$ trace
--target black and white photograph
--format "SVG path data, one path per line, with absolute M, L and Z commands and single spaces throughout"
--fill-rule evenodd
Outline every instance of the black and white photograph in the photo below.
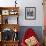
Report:
M 36 18 L 36 8 L 34 7 L 26 7 L 25 10 L 25 19 L 30 20 L 35 20 Z

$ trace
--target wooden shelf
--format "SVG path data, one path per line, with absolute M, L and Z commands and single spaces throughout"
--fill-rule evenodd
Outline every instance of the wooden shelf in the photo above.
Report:
M 0 7 L 0 10 L 8 10 L 6 9 L 10 10 L 14 9 L 17 10 L 20 8 L 18 7 Z
M 2 40 L 0 45 L 7 46 L 18 46 L 18 42 L 20 41 L 4 41 L 6 42 L 3 41 L 2 43 Z
M 14 40 L 16 41 L 9 40 L 11 41 L 2 41 L 6 43 L 11 42 L 9 43 L 15 42 L 19 42 L 19 40 Z
M 8 12 L 7 16 L 8 15 L 18 15 L 19 9 L 19 7 L 0 7 L 0 14 L 2 14 L 2 11 L 7 11 L 4 13 Z M 10 14 L 10 12 L 14 13 L 15 14 Z M 18 12 L 16 14 L 13 12 Z M 5 13 L 4 15 L 6 15 Z
M 20 28 L 19 24 L 14 25 L 16 24 L 0 24 L 1 31 L 6 28 L 12 29 L 14 31 L 15 28 L 17 31 L 18 32 Z
M 1 24 L 0 23 L 1 41 L 0 41 L 0 46 L 18 46 L 18 42 L 20 41 L 17 39 L 17 41 L 16 41 L 16 38 L 18 38 L 18 31 L 19 31 L 20 27 L 18 23 L 18 17 L 19 17 L 19 7 L 0 7 L 0 21 L 1 21 Z M 12 38 L 12 37 L 9 38 L 7 33 L 6 32 L 8 39 L 10 39 L 8 42 L 7 40 L 3 39 L 4 37 L 2 37 L 2 35 L 5 35 L 3 34 L 4 33 L 3 31 L 4 31 L 4 29 L 10 29 L 10 31 L 14 31 L 14 33 L 12 34 L 12 35 L 9 36 L 12 36 L 13 35 L 13 39 L 10 39 L 10 38 Z M 16 21 L 15 22 L 17 21 L 17 23 L 14 24 L 10 24 L 8 23 L 8 18 L 6 17 L 13 16 L 16 17 Z M 16 34 L 16 37 L 15 37 L 15 34 Z M 15 41 L 12 40 L 15 39 Z M 16 16 L 17 16 L 17 17 Z M 6 31 L 7 31 L 7 30 Z M 10 32 L 11 33 L 11 32 Z M 16 33 L 17 33 L 17 34 Z M 14 34 L 14 35 L 13 34 Z M 6 36 L 5 36 L 6 37 Z

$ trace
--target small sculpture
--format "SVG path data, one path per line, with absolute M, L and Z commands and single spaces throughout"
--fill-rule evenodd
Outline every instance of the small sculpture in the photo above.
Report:
M 18 0 L 15 0 L 15 8 L 17 3 L 16 1 Z
M 8 24 L 8 19 L 9 18 L 5 19 L 5 24 Z

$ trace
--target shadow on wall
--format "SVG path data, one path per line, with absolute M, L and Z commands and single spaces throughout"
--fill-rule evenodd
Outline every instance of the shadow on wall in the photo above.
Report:
M 19 37 L 20 41 L 21 41 L 25 32 L 28 28 L 32 28 L 34 31 L 35 32 L 36 32 L 38 38 L 41 43 L 43 43 L 43 35 L 42 31 L 43 33 L 42 26 L 21 26 L 20 28 Z

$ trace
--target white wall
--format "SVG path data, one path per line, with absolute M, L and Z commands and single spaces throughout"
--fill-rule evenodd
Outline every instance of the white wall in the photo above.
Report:
M 43 11 L 42 0 L 17 0 L 17 2 L 18 4 L 16 5 L 20 7 L 19 14 L 20 15 L 19 18 L 19 24 L 22 26 L 43 26 Z M 25 20 L 25 7 L 36 7 L 36 20 Z M 15 6 L 15 5 L 14 1 L 16 0 L 0 0 L 0 6 L 3 6 L 1 7 L 6 6 Z

